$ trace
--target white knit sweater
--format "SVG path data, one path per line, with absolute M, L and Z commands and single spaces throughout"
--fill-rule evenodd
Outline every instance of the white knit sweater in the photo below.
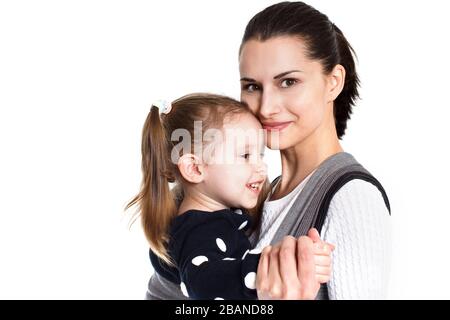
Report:
M 352 180 L 344 185 L 333 197 L 321 232 L 321 239 L 337 246 L 333 254 L 333 270 L 328 286 L 329 299 L 385 299 L 387 292 L 391 255 L 391 232 L 390 217 L 382 196 L 379 190 L 371 184 L 362 180 Z M 302 190 L 310 175 L 290 193 L 281 199 L 270 201 L 266 200 L 263 210 L 260 238 L 257 247 L 262 248 L 269 245 L 279 226 L 295 200 Z

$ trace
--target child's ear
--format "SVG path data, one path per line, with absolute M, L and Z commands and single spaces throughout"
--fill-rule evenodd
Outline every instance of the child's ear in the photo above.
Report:
M 181 174 L 186 181 L 193 183 L 201 183 L 204 179 L 204 169 L 203 165 L 198 157 L 192 154 L 185 154 L 179 158 L 178 163 L 178 167 Z
M 330 102 L 334 101 L 339 95 L 342 91 L 345 83 L 346 72 L 344 67 L 343 66 L 338 64 L 334 68 L 328 77 L 328 87 L 327 91 L 328 95 L 327 100 Z

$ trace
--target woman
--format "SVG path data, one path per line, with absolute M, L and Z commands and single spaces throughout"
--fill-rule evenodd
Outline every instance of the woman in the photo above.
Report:
M 246 103 L 268 132 L 267 147 L 281 150 L 282 176 L 274 181 L 272 191 L 264 205 L 260 230 L 252 237 L 259 248 L 278 243 L 263 250 L 257 273 L 258 298 L 307 299 L 316 297 L 318 285 L 314 278 L 312 243 L 319 240 L 319 235 L 312 229 L 307 237 L 296 238 L 306 233 L 312 226 L 320 230 L 323 241 L 337 245 L 333 255 L 333 269 L 330 282 L 319 292 L 318 299 L 365 299 L 384 298 L 386 293 L 390 254 L 389 202 L 381 185 L 349 154 L 344 152 L 339 142 L 344 135 L 354 102 L 358 97 L 358 80 L 351 48 L 341 31 L 324 15 L 313 8 L 301 2 L 283 2 L 267 8 L 251 19 L 246 28 L 239 55 L 241 82 L 241 100 Z M 183 298 L 178 289 L 154 275 L 149 282 L 148 298 Z
M 301 2 L 283 2 L 267 8 L 251 19 L 246 28 L 240 50 L 241 100 L 247 104 L 268 131 L 267 146 L 272 149 L 280 149 L 282 172 L 264 206 L 260 233 L 258 237 L 258 246 L 263 247 L 278 240 L 287 222 L 299 223 L 291 218 L 299 207 L 299 203 L 309 201 L 304 193 L 313 187 L 315 193 L 320 192 L 325 196 L 310 214 L 312 225 L 319 229 L 323 240 L 337 245 L 333 255 L 333 272 L 322 298 L 341 299 L 374 299 L 385 298 L 387 286 L 390 254 L 390 223 L 389 202 L 381 185 L 348 153 L 344 153 L 339 141 L 344 135 L 358 92 L 359 83 L 351 48 L 343 34 L 324 14 Z M 295 260 L 294 244 L 284 244 L 291 256 L 283 258 L 284 272 L 278 271 L 280 245 L 265 251 L 258 270 L 259 296 L 291 291 L 289 284 L 295 276 Z M 308 213 L 299 219 L 308 219 Z

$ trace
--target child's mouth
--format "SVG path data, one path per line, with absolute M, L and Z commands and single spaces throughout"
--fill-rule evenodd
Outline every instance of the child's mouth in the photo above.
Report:
M 251 191 L 254 193 L 258 194 L 261 190 L 264 180 L 260 180 L 262 181 L 258 181 L 246 184 L 246 187 Z

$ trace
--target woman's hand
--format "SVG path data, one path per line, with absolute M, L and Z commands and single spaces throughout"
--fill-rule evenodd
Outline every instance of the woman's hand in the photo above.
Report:
M 264 248 L 261 254 L 261 258 L 258 266 L 256 287 L 257 286 L 258 299 L 314 299 L 320 288 L 320 283 L 328 282 L 331 271 L 331 261 L 330 254 L 334 246 L 323 242 L 320 238 L 316 230 L 312 229 L 307 236 L 303 236 L 297 239 L 291 236 L 287 236 L 278 244 Z
M 303 236 L 298 239 L 291 236 L 286 236 L 280 243 L 273 246 L 266 247 L 261 254 L 260 262 L 258 266 L 256 286 L 259 299 L 293 299 L 314 299 L 320 287 L 319 283 L 316 279 L 313 242 L 310 238 Z

